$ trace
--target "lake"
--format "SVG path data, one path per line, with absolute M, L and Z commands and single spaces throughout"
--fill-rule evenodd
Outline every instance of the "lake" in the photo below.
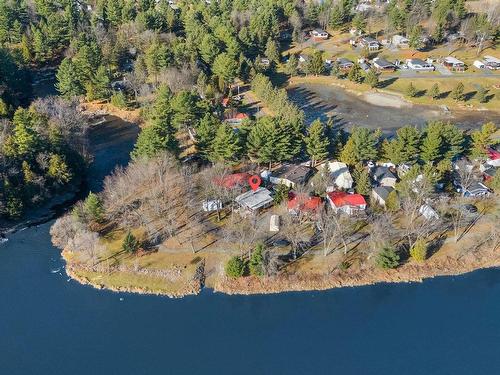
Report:
M 16 375 L 41 374 L 229 374 L 406 374 L 493 374 L 500 370 L 500 269 L 478 271 L 464 276 L 438 278 L 419 284 L 399 284 L 340 289 L 322 292 L 289 293 L 259 296 L 226 296 L 205 289 L 201 295 L 174 300 L 163 297 L 136 295 L 96 290 L 67 279 L 58 250 L 51 245 L 48 232 L 51 222 L 12 234 L 8 243 L 0 246 L 0 366 L 2 374 Z

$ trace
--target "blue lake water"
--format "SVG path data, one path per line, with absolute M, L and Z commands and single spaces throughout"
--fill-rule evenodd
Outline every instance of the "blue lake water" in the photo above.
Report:
M 51 246 L 48 233 L 49 223 L 11 235 L 9 243 L 0 246 L 0 374 L 10 375 L 47 374 L 121 374 L 344 374 L 426 375 L 435 374 L 495 374 L 500 372 L 500 270 L 483 270 L 465 276 L 439 278 L 419 284 L 382 285 L 306 293 L 291 293 L 263 296 L 227 296 L 206 290 L 200 295 L 177 300 L 160 297 L 135 295 L 96 290 L 67 280 L 64 270 L 53 272 L 63 266 L 58 250 Z

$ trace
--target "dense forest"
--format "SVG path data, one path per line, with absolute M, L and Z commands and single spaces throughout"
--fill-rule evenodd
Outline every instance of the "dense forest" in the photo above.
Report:
M 0 3 L 0 73 L 1 161 L 0 212 L 12 218 L 19 217 L 25 208 L 42 201 L 80 177 L 74 172 L 85 160 L 83 147 L 86 130 L 85 120 L 77 114 L 74 99 L 109 101 L 117 107 L 140 108 L 146 122 L 132 154 L 133 158 L 149 157 L 166 150 L 179 156 L 183 151 L 180 134 L 196 133 L 196 151 L 205 161 L 235 164 L 245 157 L 256 163 L 270 163 L 307 157 L 317 161 L 333 155 L 358 162 L 370 155 L 363 149 L 364 156 L 346 156 L 346 134 L 331 123 L 315 123 L 306 131 L 302 112 L 289 101 L 285 91 L 275 88 L 268 77 L 282 59 L 281 51 L 291 42 L 300 42 L 308 29 L 319 26 L 345 30 L 352 26 L 368 30 L 371 22 L 385 21 L 388 30 L 414 35 L 430 35 L 437 43 L 448 33 L 463 30 L 470 43 L 498 38 L 498 14 L 492 11 L 480 15 L 467 13 L 463 1 L 442 0 L 390 1 L 382 14 L 368 12 L 362 20 L 354 10 L 357 0 L 324 1 L 250 0 L 193 1 L 115 0 L 80 1 L 70 0 L 5 0 Z M 223 121 L 222 98 L 227 97 L 234 88 L 235 81 L 251 83 L 252 89 L 272 111 L 273 115 L 245 121 L 237 132 Z M 25 108 L 31 95 L 30 74 L 48 67 L 57 67 L 57 89 L 64 100 L 40 100 Z M 380 135 L 357 129 L 352 136 L 363 137 L 365 143 L 382 148 Z M 466 136 L 451 126 L 442 131 L 456 138 Z M 463 151 L 463 146 L 454 146 L 446 160 Z M 438 161 L 444 157 L 433 157 L 430 152 L 424 161 Z M 395 153 L 391 143 L 383 148 L 385 153 Z M 269 65 L 260 64 L 265 55 L 270 61 Z M 422 135 L 430 134 L 431 125 Z

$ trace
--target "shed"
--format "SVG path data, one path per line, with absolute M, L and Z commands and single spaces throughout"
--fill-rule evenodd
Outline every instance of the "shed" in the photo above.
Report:
M 272 232 L 279 232 L 280 228 L 280 216 L 275 214 L 274 214 L 270 216 L 270 222 L 269 231 Z
M 424 204 L 419 208 L 419 212 L 425 219 L 430 220 L 437 220 L 439 219 L 439 215 L 438 214 L 430 205 L 426 204 Z

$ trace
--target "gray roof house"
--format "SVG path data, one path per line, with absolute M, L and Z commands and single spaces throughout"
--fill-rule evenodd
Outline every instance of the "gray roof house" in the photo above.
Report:
M 462 193 L 464 197 L 475 197 L 486 196 L 490 195 L 490 191 L 487 186 L 483 184 L 480 182 L 473 182 L 469 187 L 462 190 Z
M 272 173 L 269 179 L 271 183 L 276 184 L 284 184 L 289 187 L 294 188 L 296 184 L 303 185 L 307 183 L 314 173 L 313 169 L 307 166 L 301 165 L 287 164 L 283 164 L 282 166 Z
M 262 187 L 259 187 L 256 191 L 250 190 L 236 197 L 235 200 L 242 208 L 252 211 L 256 211 L 263 208 L 269 207 L 272 203 L 273 199 L 269 190 Z
M 397 181 L 397 177 L 395 173 L 389 167 L 381 166 L 376 166 L 371 172 L 373 180 L 380 186 L 387 186 L 392 187 L 394 188 Z
M 380 186 L 372 189 L 372 194 L 371 194 L 374 200 L 379 204 L 385 207 L 387 198 L 392 191 L 395 189 L 389 186 Z

